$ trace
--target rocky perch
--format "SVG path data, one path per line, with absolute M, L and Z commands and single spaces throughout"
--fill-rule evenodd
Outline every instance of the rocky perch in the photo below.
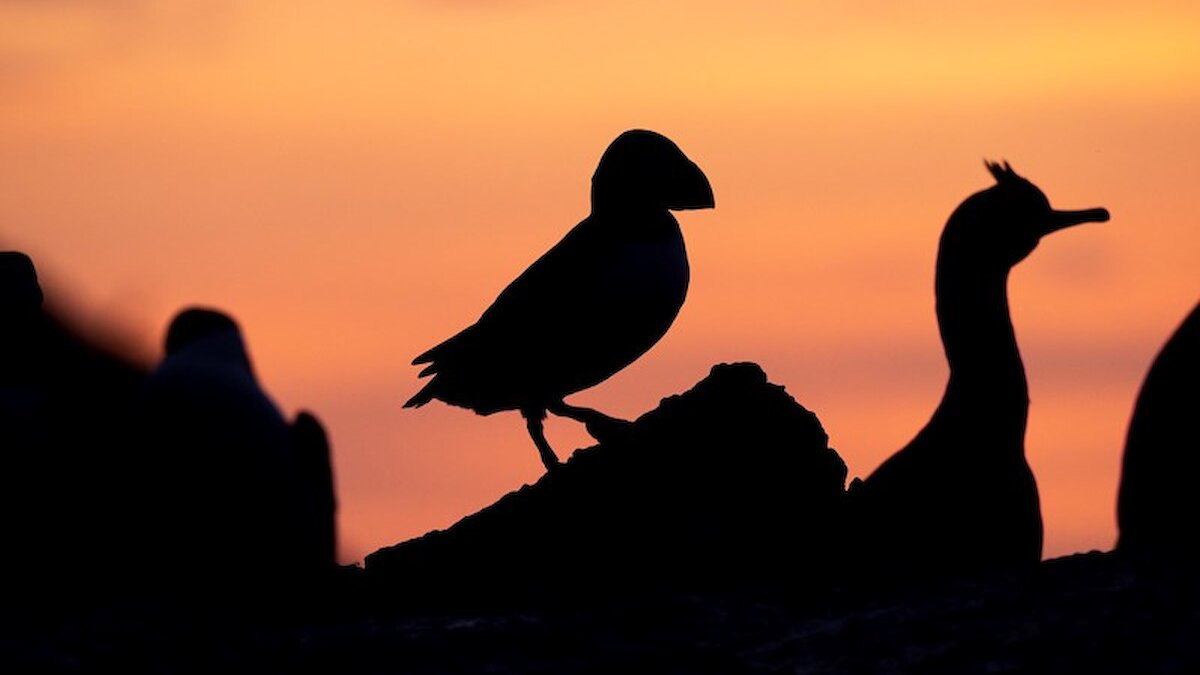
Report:
M 815 415 L 800 405 L 754 363 L 719 364 L 689 392 L 664 399 L 659 407 L 637 419 L 619 439 L 578 451 L 561 467 L 452 526 L 368 555 L 365 570 L 373 585 L 407 596 L 434 598 L 522 593 L 627 589 L 644 587 L 737 588 L 827 571 L 833 562 L 847 470 Z

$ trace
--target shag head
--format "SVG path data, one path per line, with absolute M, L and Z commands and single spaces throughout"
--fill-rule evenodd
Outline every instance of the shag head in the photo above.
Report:
M 218 333 L 230 331 L 236 334 L 240 333 L 238 326 L 234 320 L 225 313 L 210 308 L 192 307 L 180 312 L 172 321 L 168 329 L 165 343 L 166 355 L 170 356 L 191 345 L 205 338 Z
M 23 253 L 14 251 L 0 252 L 0 307 L 4 312 L 33 313 L 41 307 L 43 300 L 43 294 L 38 282 L 36 270 L 30 258 Z
M 677 210 L 711 208 L 715 206 L 712 188 L 706 176 L 671 140 L 656 132 L 645 130 L 629 130 L 617 137 L 604 152 L 592 179 L 592 209 L 627 208 Z
M 1059 210 L 1052 208 L 1046 195 L 1028 180 L 1016 173 L 1007 162 L 999 163 L 985 161 L 985 166 L 996 181 L 995 185 L 971 196 L 960 205 L 951 216 L 943 235 L 943 241 L 952 240 L 959 245 L 973 249 L 979 256 L 1012 266 L 1024 259 L 1035 249 L 1041 238 L 1053 232 L 1075 225 L 1088 222 L 1103 222 L 1110 219 L 1107 209 Z

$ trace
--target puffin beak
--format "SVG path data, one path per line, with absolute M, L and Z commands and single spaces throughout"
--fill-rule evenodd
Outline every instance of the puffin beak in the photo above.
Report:
M 1043 228 L 1042 236 L 1078 224 L 1090 222 L 1107 222 L 1110 218 L 1109 212 L 1103 208 L 1093 208 L 1080 210 L 1055 210 L 1050 213 Z
M 711 208 L 715 207 L 715 200 L 711 186 L 706 176 L 694 162 L 688 161 L 683 170 L 673 176 L 672 184 L 669 188 L 665 206 L 672 210 L 681 210 Z

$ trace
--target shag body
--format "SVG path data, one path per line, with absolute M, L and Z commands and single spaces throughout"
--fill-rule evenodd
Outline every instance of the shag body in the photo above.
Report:
M 505 410 L 520 410 L 530 424 L 530 431 L 548 469 L 558 463 L 541 433 L 541 421 L 547 410 L 579 418 L 600 414 L 563 405 L 562 398 L 600 383 L 644 354 L 665 334 L 683 305 L 689 282 L 689 267 L 682 233 L 670 210 L 713 207 L 712 190 L 702 172 L 670 140 L 653 132 L 636 130 L 623 133 L 606 151 L 593 178 L 592 213 L 510 284 L 474 324 L 414 359 L 414 364 L 429 364 L 420 374 L 434 376 L 405 406 L 419 406 L 436 399 L 486 415 Z
M 1041 191 L 1006 166 L 987 165 L 998 184 L 969 198 L 951 215 L 940 240 L 935 286 L 937 319 L 951 374 L 943 398 L 929 422 L 908 445 L 887 460 L 864 481 L 852 483 L 849 498 L 861 562 L 880 574 L 915 575 L 1035 563 L 1040 559 L 1043 535 L 1037 487 L 1025 457 L 1024 441 L 1029 404 L 1028 387 L 1009 312 L 1007 285 L 1010 269 L 1032 252 L 1043 235 L 1077 223 L 1108 220 L 1106 210 L 1054 211 Z

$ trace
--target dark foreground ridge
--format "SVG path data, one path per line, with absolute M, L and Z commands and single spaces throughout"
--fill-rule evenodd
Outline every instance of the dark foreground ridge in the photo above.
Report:
M 296 583 L 277 611 L 251 611 L 253 594 L 223 592 L 202 603 L 124 601 L 115 597 L 69 605 L 0 605 L 0 672 L 9 673 L 428 673 L 965 673 L 1200 673 L 1200 586 L 1191 570 L 1112 553 L 1086 553 L 1014 571 L 996 571 L 881 590 L 855 587 L 862 572 L 837 562 L 842 548 L 833 534 L 846 471 L 816 419 L 751 364 L 717 366 L 706 380 L 637 420 L 624 438 L 578 452 L 563 468 L 452 527 L 373 554 L 366 571 L 345 569 L 324 588 L 314 583 Z M 154 557 L 127 561 L 128 573 L 153 577 L 160 560 Z
M 780 592 L 666 593 L 584 602 L 470 610 L 416 611 L 399 609 L 371 614 L 336 612 L 294 620 L 249 618 L 237 603 L 206 614 L 135 612 L 115 608 L 33 619 L 0 611 L 0 671 L 11 673 L 324 673 L 347 675 L 383 673 L 596 674 L 628 673 L 684 674 L 999 673 L 1135 673 L 1146 675 L 1200 672 L 1200 591 L 1192 577 L 1173 577 L 1112 553 L 1089 553 L 1045 562 L 1025 575 L 991 573 L 885 595 L 835 598 L 820 604 L 799 602 Z
M 815 415 L 801 406 L 754 363 L 715 365 L 710 375 L 688 392 L 668 398 L 611 442 L 578 451 L 565 465 L 449 528 L 368 555 L 365 567 L 372 585 L 396 592 L 399 598 L 418 596 L 426 600 L 504 595 L 625 590 L 653 587 L 733 588 L 824 574 L 829 570 L 842 508 L 846 470 Z

